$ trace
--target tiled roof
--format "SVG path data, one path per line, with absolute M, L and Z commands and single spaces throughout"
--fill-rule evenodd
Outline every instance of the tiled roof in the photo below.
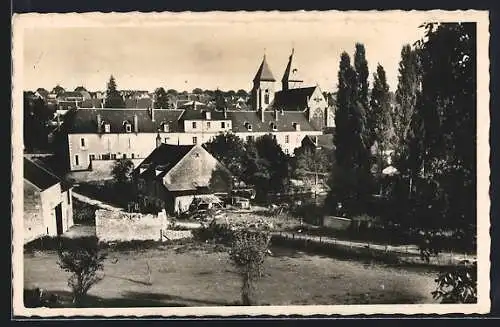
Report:
M 61 183 L 61 187 L 63 191 L 64 191 L 70 188 L 70 184 L 64 181 L 53 173 L 47 168 L 43 166 L 39 163 L 24 157 L 24 164 L 23 162 L 24 170 L 24 178 L 37 187 L 42 191 L 58 183 Z
M 204 109 L 186 109 L 183 114 L 182 114 L 180 119 L 183 120 L 205 120 L 207 116 L 205 116 L 207 111 L 211 113 L 211 119 L 209 120 L 225 120 L 225 119 L 229 120 L 229 114 L 226 119 L 223 112 L 221 111 L 212 110 Z
M 278 112 L 278 120 L 275 119 L 275 113 L 272 111 L 264 111 L 264 122 L 261 121 L 260 114 L 259 112 L 251 111 L 227 111 L 228 116 L 232 121 L 232 131 L 236 133 L 241 132 L 248 132 L 248 130 L 244 123 L 248 123 L 252 125 L 252 132 L 273 132 L 273 129 L 270 123 L 273 122 L 276 126 L 278 131 L 296 131 L 294 123 L 299 123 L 301 131 L 316 131 L 307 119 L 307 118 L 303 112 L 293 111 L 285 111 L 282 113 Z
M 254 81 L 276 81 L 270 69 L 266 60 L 265 55 L 263 59 L 263 60 L 255 76 Z
M 104 103 L 104 99 L 90 98 L 92 99 L 85 100 L 80 103 L 79 102 L 79 107 L 82 108 L 101 108 L 103 103 Z
M 152 107 L 152 101 L 151 99 L 143 98 L 139 99 L 127 98 L 129 99 L 125 99 L 125 108 L 148 108 Z
M 141 162 L 141 163 L 134 171 L 144 177 L 151 177 L 155 175 L 155 169 L 157 168 L 163 171 L 157 178 L 160 178 L 167 174 L 169 170 L 177 164 L 195 145 L 173 145 L 161 144 L 159 147 L 152 151 L 152 153 Z M 147 169 L 141 173 L 139 172 L 143 169 Z
M 316 88 L 317 87 L 308 87 L 304 88 L 299 88 L 279 91 L 275 93 L 274 106 L 280 109 L 282 108 L 285 110 L 305 110 L 307 107 L 307 98 L 311 96 Z
M 66 125 L 65 129 L 70 133 L 97 133 L 97 115 L 100 114 L 102 122 L 108 122 L 110 125 L 110 133 L 125 133 L 123 123 L 127 120 L 132 126 L 132 131 L 134 131 L 134 115 L 137 115 L 138 128 L 138 132 L 147 133 L 152 133 L 156 132 L 160 129 L 163 122 L 170 122 L 170 131 L 173 132 L 179 131 L 178 119 L 182 113 L 182 110 L 176 110 L 160 109 L 154 111 L 155 122 L 153 122 L 147 109 L 83 109 L 81 108 L 66 115 L 64 124 Z

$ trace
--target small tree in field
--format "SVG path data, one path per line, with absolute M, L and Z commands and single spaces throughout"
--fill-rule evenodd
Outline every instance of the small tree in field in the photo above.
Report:
M 83 300 L 90 288 L 103 279 L 97 273 L 103 270 L 103 262 L 106 257 L 105 253 L 101 252 L 97 240 L 92 239 L 91 241 L 73 242 L 71 244 L 62 246 L 58 251 L 59 257 L 58 264 L 63 270 L 72 273 L 68 280 L 68 285 L 71 289 L 73 294 L 73 303 L 77 306 L 81 306 Z
M 265 258 L 268 252 L 271 236 L 269 232 L 265 230 L 260 230 L 238 229 L 233 234 L 233 241 L 231 246 L 230 255 L 232 261 L 238 268 L 242 281 L 241 296 L 243 305 L 249 306 L 255 304 L 254 299 L 255 283 L 262 275 Z

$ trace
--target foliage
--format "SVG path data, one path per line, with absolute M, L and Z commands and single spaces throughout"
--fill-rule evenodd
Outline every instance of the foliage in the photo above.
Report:
M 114 179 L 117 183 L 125 184 L 133 182 L 132 181 L 132 173 L 134 169 L 134 165 L 132 161 L 131 160 L 127 158 L 123 158 L 116 161 L 113 166 L 112 170 L 112 174 Z
M 59 258 L 58 264 L 63 270 L 72 273 L 68 280 L 68 285 L 71 289 L 73 293 L 73 303 L 78 306 L 82 305 L 82 301 L 90 288 L 99 282 L 103 278 L 97 274 L 103 270 L 103 262 L 107 255 L 100 249 L 96 238 L 92 241 L 78 242 L 69 242 L 58 250 Z
M 333 156 L 330 151 L 323 148 L 313 148 L 305 146 L 301 146 L 294 151 L 295 155 L 293 159 L 293 174 L 295 177 L 302 178 L 306 176 L 310 175 L 310 173 L 328 173 L 331 169 L 332 161 L 334 160 Z
M 27 151 L 31 151 L 34 149 L 46 149 L 48 145 L 49 122 L 53 116 L 53 112 L 48 108 L 43 99 L 31 97 L 29 93 L 25 92 L 24 95 L 23 111 L 24 115 L 24 126 L 23 130 L 24 134 L 24 145 Z
M 214 97 L 215 105 L 217 110 L 221 110 L 227 107 L 227 105 L 223 92 L 218 89 L 214 92 Z
M 248 96 L 248 95 L 247 91 L 243 90 L 244 89 L 239 89 L 236 93 L 237 96 L 239 97 L 243 97 L 243 98 Z
M 59 96 L 65 92 L 65 89 L 61 86 L 59 84 L 57 85 L 52 89 L 51 93 L 53 93 L 57 95 L 58 96 Z
M 243 177 L 244 165 L 243 161 L 245 154 L 245 144 L 239 137 L 232 133 L 227 133 L 223 134 L 219 134 L 210 141 L 204 144 L 205 149 L 210 153 L 228 169 L 235 176 L 239 178 Z
M 154 90 L 154 100 L 155 98 L 154 107 L 156 109 L 166 109 L 170 107 L 169 104 L 169 100 L 168 95 L 164 88 L 162 87 L 161 87 Z
M 85 87 L 81 86 L 77 86 L 74 91 L 77 92 L 87 91 Z
M 115 79 L 112 74 L 107 84 L 107 88 L 104 107 L 108 108 L 125 108 L 125 103 L 117 88 L 117 87 Z
M 192 93 L 195 94 L 202 94 L 203 92 L 204 91 L 200 88 L 196 88 L 192 90 Z
M 262 196 L 270 192 L 282 192 L 286 187 L 289 176 L 289 171 L 288 158 L 284 153 L 274 137 L 270 133 L 257 138 L 256 143 L 248 142 L 246 148 L 247 152 L 245 158 L 250 170 L 248 176 L 250 183 L 256 187 L 259 195 L 259 189 Z
M 471 263 L 466 260 L 461 263 L 459 267 L 449 271 L 440 274 L 436 280 L 437 286 L 436 290 L 432 292 L 433 298 L 441 300 L 441 303 L 477 303 L 477 262 L 475 261 Z
M 261 230 L 239 229 L 234 232 L 230 252 L 230 258 L 239 270 L 240 275 L 242 279 L 242 284 L 241 293 L 243 305 L 251 305 L 255 303 L 254 297 L 255 283 L 262 276 L 265 259 L 270 245 L 271 235 L 267 230 Z
M 209 188 L 213 193 L 222 192 L 230 192 L 232 188 L 233 184 L 233 179 L 231 173 L 226 169 L 222 167 L 218 167 L 213 170 L 209 182 Z

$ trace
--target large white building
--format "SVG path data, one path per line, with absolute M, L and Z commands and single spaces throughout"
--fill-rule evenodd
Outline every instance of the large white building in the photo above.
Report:
M 299 79 L 293 74 L 293 51 L 282 79 L 282 91 L 275 92 L 275 79 L 264 57 L 253 81 L 252 98 L 252 110 L 245 111 L 211 110 L 203 106 L 197 106 L 195 101 L 193 106 L 180 110 L 174 109 L 130 108 L 123 109 L 109 108 L 79 108 L 68 113 L 65 118 L 64 129 L 67 134 L 68 157 L 70 170 L 74 171 L 92 169 L 92 160 L 110 160 L 122 158 L 144 158 L 154 150 L 158 143 L 177 145 L 203 144 L 220 133 L 231 132 L 246 141 L 267 134 L 272 134 L 285 153 L 291 155 L 299 147 L 305 136 L 321 135 L 323 127 L 332 126 L 333 118 L 332 111 L 318 86 L 303 88 Z

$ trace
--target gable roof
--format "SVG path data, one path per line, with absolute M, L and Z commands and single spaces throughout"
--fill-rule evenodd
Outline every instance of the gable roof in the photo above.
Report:
M 154 176 L 156 168 L 160 168 L 163 172 L 158 176 L 161 177 L 168 173 L 186 154 L 193 149 L 196 145 L 170 145 L 162 143 L 160 146 L 153 150 L 149 156 L 144 159 L 141 163 L 134 171 L 139 174 L 143 176 Z M 147 169 L 143 173 L 139 172 L 143 169 Z
M 58 183 L 61 183 L 61 187 L 64 192 L 72 186 L 57 176 L 47 168 L 39 163 L 25 157 L 24 158 L 23 165 L 24 175 L 24 179 L 25 179 L 43 191 Z
M 97 115 L 101 114 L 101 120 L 110 124 L 110 133 L 124 133 L 123 121 L 127 121 L 133 125 L 134 121 L 134 115 L 137 115 L 138 128 L 138 132 L 147 133 L 154 133 L 161 129 L 161 124 L 168 121 L 171 132 L 180 131 L 178 120 L 183 111 L 181 110 L 158 109 L 154 110 L 155 121 L 152 121 L 148 109 L 128 109 L 124 108 L 118 109 L 94 109 L 80 108 L 66 115 L 65 123 L 65 129 L 70 133 L 97 133 Z M 133 131 L 135 126 L 132 127 Z
M 90 98 L 92 99 L 87 99 L 78 104 L 80 108 L 101 108 L 104 103 L 104 99 L 94 98 Z
M 60 99 L 75 98 L 83 98 L 83 94 L 77 91 L 67 91 L 65 92 L 64 92 L 56 98 Z
M 282 113 L 278 112 L 278 120 L 275 119 L 275 113 L 272 111 L 268 111 L 264 112 L 264 122 L 261 122 L 260 113 L 255 111 L 228 111 L 227 113 L 232 121 L 232 131 L 236 133 L 241 132 L 248 132 L 248 130 L 244 123 L 248 123 L 252 125 L 252 132 L 262 132 L 269 133 L 274 132 L 270 122 L 275 124 L 278 132 L 296 131 L 294 123 L 300 124 L 300 131 L 317 131 L 309 122 L 303 112 L 297 111 L 285 111 Z
M 147 98 L 136 98 L 138 99 L 132 98 L 127 98 L 124 100 L 125 104 L 125 108 L 151 108 L 152 106 L 152 100 Z
M 279 109 L 283 108 L 285 110 L 306 110 L 308 103 L 308 99 L 313 93 L 316 87 L 305 87 L 303 88 L 297 88 L 276 92 L 273 106 L 277 107 Z
M 276 81 L 272 73 L 266 60 L 266 57 L 264 56 L 261 64 L 255 76 L 254 81 Z

